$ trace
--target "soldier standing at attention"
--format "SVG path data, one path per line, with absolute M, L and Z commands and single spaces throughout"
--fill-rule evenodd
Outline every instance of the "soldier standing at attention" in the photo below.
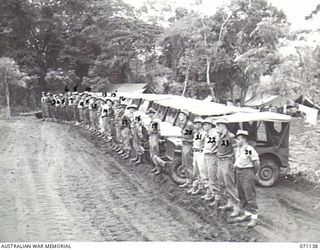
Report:
M 106 106 L 104 106 L 103 111 L 105 114 L 104 119 L 104 123 L 105 127 L 104 128 L 105 132 L 105 136 L 106 142 L 110 142 L 112 139 L 112 125 L 115 113 L 114 108 L 113 109 L 114 101 L 110 98 L 106 100 Z
M 131 127 L 131 131 L 133 139 L 133 140 L 132 144 L 136 154 L 135 158 L 131 159 L 131 161 L 136 163 L 136 165 L 142 163 L 142 160 L 144 152 L 145 151 L 143 146 L 146 141 L 148 141 L 148 137 L 146 128 L 144 127 L 142 123 L 141 114 L 138 113 L 140 112 L 136 112 L 134 116 L 134 121 L 132 124 L 134 125 Z
M 239 222 L 241 221 L 250 220 L 250 221 L 247 227 L 251 228 L 256 226 L 258 217 L 258 207 L 256 197 L 256 190 L 255 186 L 256 174 L 260 168 L 260 164 L 259 155 L 253 147 L 248 144 L 248 137 L 249 133 L 245 130 L 238 130 L 237 133 L 238 146 L 236 150 L 236 159 L 234 164 L 236 171 L 236 180 L 237 188 L 239 196 L 241 209 L 244 210 L 244 215 L 236 218 L 235 220 Z
M 62 99 L 60 95 L 62 95 L 60 94 L 58 95 L 56 95 L 56 103 L 55 108 L 56 106 L 56 113 L 55 111 L 56 117 L 56 121 L 59 122 L 60 122 L 61 118 L 61 99 Z
M 150 171 L 158 175 L 161 173 L 161 169 L 157 162 L 156 157 L 158 157 L 160 152 L 159 148 L 160 138 L 160 120 L 158 120 L 155 116 L 156 111 L 152 108 L 149 108 L 146 113 L 151 118 L 150 123 L 148 129 L 149 142 L 149 146 L 150 158 L 154 165 L 154 168 Z
M 78 125 L 79 123 L 79 117 L 78 117 L 79 115 L 77 107 L 79 101 L 79 97 L 78 92 L 73 92 L 72 94 L 73 100 L 72 98 L 72 103 L 70 103 L 73 111 L 73 121 L 75 125 Z
M 120 104 L 119 99 L 114 99 L 113 102 L 113 107 L 114 113 L 112 119 L 110 121 L 110 128 L 111 146 L 111 150 L 114 150 L 117 146 L 117 142 L 116 127 L 116 123 L 115 119 L 116 111 L 117 111 Z
M 78 108 L 79 116 L 79 123 L 81 124 L 78 124 L 82 127 L 84 124 L 84 115 L 83 111 L 84 107 L 85 95 L 86 94 L 82 93 L 78 96 L 80 96 L 77 108 Z
M 62 123 L 64 123 L 66 120 L 66 111 L 67 101 L 68 103 L 67 99 L 67 95 L 66 93 L 64 94 L 60 94 L 61 103 L 60 104 L 60 118 Z
M 234 165 L 233 167 L 235 155 L 234 152 L 237 145 L 233 134 L 229 131 L 227 126 L 228 122 L 226 119 L 222 118 L 216 121 L 218 127 L 219 137 L 217 152 L 218 162 L 218 180 L 220 192 L 224 193 L 226 191 L 228 198 L 227 204 L 223 206 L 221 205 L 218 208 L 224 211 L 229 210 L 229 209 L 233 210 L 230 216 L 235 217 L 239 215 L 240 211 L 240 206 L 239 201 L 238 194 L 235 182 Z M 214 203 L 210 204 L 213 206 L 218 205 L 221 203 L 221 196 L 217 192 Z
M 114 151 L 119 152 L 117 151 L 121 150 L 121 141 L 122 143 L 121 134 L 121 126 L 122 116 L 124 115 L 125 109 L 125 105 L 120 103 L 118 103 L 115 107 L 114 123 L 115 131 L 114 145 L 113 146 L 111 149 Z
M 42 92 L 41 102 L 42 112 L 43 119 L 41 120 L 45 121 L 48 117 L 48 108 L 47 99 L 48 99 L 45 93 L 46 92 Z
M 137 110 L 137 106 L 135 105 L 129 105 L 122 119 L 122 128 L 121 132 L 122 136 L 122 149 L 118 154 L 126 159 L 128 159 L 130 156 L 132 149 L 132 144 L 131 142 L 132 138 L 131 129 L 131 125 L 133 121 L 134 116 L 133 113 Z
M 89 109 L 89 104 L 91 97 L 88 93 L 85 98 L 84 104 L 83 107 L 83 115 L 84 117 L 85 129 L 89 129 L 90 128 L 90 124 Z
M 197 194 L 201 192 L 202 189 L 203 191 L 204 185 L 204 180 L 206 176 L 204 165 L 204 157 L 203 152 L 205 135 L 202 127 L 203 121 L 204 120 L 200 117 L 196 117 L 194 120 L 195 132 L 194 130 L 193 141 L 193 177 L 192 188 L 187 191 L 188 194 Z
M 53 111 L 52 110 L 52 105 L 53 99 L 51 93 L 47 93 L 47 102 L 48 112 L 48 116 L 47 120 L 50 121 L 52 120 Z
M 217 149 L 218 145 L 217 143 L 219 139 L 218 133 L 216 127 L 216 125 L 213 120 L 212 117 L 208 117 L 205 121 L 204 128 L 206 131 L 206 136 L 204 148 L 204 161 L 205 167 L 207 171 L 207 191 L 206 195 L 202 196 L 202 199 L 209 201 L 213 200 L 215 197 L 215 190 L 218 190 L 217 179 Z
M 56 115 L 56 95 L 50 94 L 50 105 L 49 103 L 50 107 L 50 119 L 51 121 L 55 121 L 56 117 L 55 119 Z
M 101 96 L 98 100 L 98 105 L 97 114 L 98 120 L 99 136 L 97 137 L 102 138 L 105 136 L 104 133 L 104 112 L 105 114 L 104 109 L 107 109 L 106 102 L 104 98 L 102 97 Z
M 181 125 L 182 128 L 183 126 L 182 133 L 182 165 L 184 168 L 187 175 L 187 181 L 181 185 L 179 186 L 182 187 L 188 187 L 191 185 L 192 181 L 192 177 L 193 151 L 192 153 L 194 127 L 193 123 L 189 120 L 189 112 L 185 110 L 181 110 L 179 116 L 179 121 Z
M 95 118 L 97 106 L 96 99 L 95 95 L 94 97 L 93 95 L 89 101 L 88 110 L 89 108 L 89 119 L 90 117 L 89 121 L 90 121 L 89 129 L 91 132 L 95 131 Z

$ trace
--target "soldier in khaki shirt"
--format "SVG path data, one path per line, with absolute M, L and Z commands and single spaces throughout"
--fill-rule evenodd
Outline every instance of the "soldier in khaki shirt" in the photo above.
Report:
M 235 182 L 234 165 L 233 167 L 235 155 L 234 154 L 235 149 L 237 146 L 234 136 L 228 129 L 228 121 L 223 118 L 216 121 L 218 129 L 219 134 L 219 138 L 217 150 L 218 164 L 218 169 L 217 173 L 219 190 L 215 196 L 215 201 L 210 205 L 220 205 L 218 208 L 224 211 L 229 210 L 229 209 L 233 210 L 230 216 L 235 217 L 239 215 L 240 211 L 240 202 L 238 196 L 237 188 Z M 221 205 L 221 195 L 227 194 L 227 205 Z
M 217 145 L 219 138 L 217 137 L 219 137 L 218 133 L 216 129 L 216 125 L 211 117 L 207 117 L 204 122 L 204 128 L 206 132 L 204 147 L 204 164 L 206 169 L 207 175 L 206 182 L 207 186 L 207 190 L 206 194 L 201 198 L 205 200 L 209 201 L 213 200 L 215 196 L 215 190 L 217 190 Z
M 248 144 L 248 137 L 249 133 L 245 130 L 238 130 L 237 135 L 238 145 L 235 156 L 236 158 L 234 165 L 236 169 L 236 183 L 238 191 L 240 202 L 240 207 L 245 213 L 244 215 L 235 219 L 237 221 L 241 221 L 250 220 L 249 224 L 247 225 L 249 228 L 254 227 L 257 223 L 258 214 L 257 213 L 258 207 L 256 197 L 255 181 L 256 177 L 255 175 L 258 170 L 260 166 L 260 162 L 258 154 L 254 148 Z
M 194 120 L 194 127 L 195 127 L 193 135 L 193 177 L 192 188 L 187 191 L 188 194 L 197 194 L 201 192 L 204 188 L 204 182 L 206 178 L 207 175 L 205 171 L 204 160 L 203 152 L 205 135 L 204 131 L 202 127 L 203 119 L 200 117 L 196 117 Z
M 179 121 L 181 125 L 182 128 L 183 126 L 182 133 L 182 166 L 184 167 L 187 177 L 187 181 L 181 185 L 179 186 L 182 187 L 187 187 L 191 185 L 192 179 L 192 174 L 193 154 L 192 150 L 193 151 L 192 147 L 193 141 L 194 126 L 192 122 L 189 119 L 189 112 L 186 110 L 181 110 L 179 116 Z

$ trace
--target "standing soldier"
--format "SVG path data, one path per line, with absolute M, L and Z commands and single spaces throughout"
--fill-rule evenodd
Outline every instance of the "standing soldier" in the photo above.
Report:
M 96 97 L 94 96 L 93 95 L 89 101 L 88 107 L 89 113 L 89 128 L 91 132 L 94 132 L 95 130 L 95 118 L 97 107 Z
M 228 122 L 226 119 L 222 118 L 216 121 L 218 127 L 219 137 L 217 152 L 218 162 L 218 179 L 219 187 L 220 191 L 224 193 L 226 191 L 228 198 L 227 204 L 223 206 L 221 205 L 218 208 L 224 211 L 231 209 L 233 210 L 230 216 L 235 217 L 239 215 L 240 209 L 238 194 L 235 182 L 234 165 L 234 152 L 237 145 L 233 134 L 229 131 L 227 126 Z M 217 193 L 214 201 L 211 205 L 215 206 L 221 203 L 221 196 Z
M 67 92 L 66 99 L 66 120 L 69 124 L 73 122 L 73 107 L 74 97 L 72 93 L 71 92 Z
M 75 125 L 78 125 L 79 123 L 79 115 L 77 107 L 78 103 L 80 98 L 79 97 L 78 92 L 73 92 L 72 95 L 73 99 L 72 97 L 72 102 L 70 103 L 69 101 L 69 103 L 72 108 L 72 120 Z
M 204 182 L 205 179 L 207 174 L 205 172 L 204 161 L 204 157 L 203 152 L 205 136 L 204 132 L 202 128 L 203 120 L 201 117 L 197 117 L 194 119 L 194 123 L 195 129 L 193 135 L 193 178 L 192 187 L 191 189 L 187 191 L 187 193 L 192 194 L 196 194 L 200 193 L 203 188 Z
M 56 121 L 59 122 L 61 121 L 61 98 L 60 94 L 58 95 L 56 95 L 56 103 L 55 107 L 56 113 L 55 111 L 56 117 Z
M 194 124 L 189 120 L 189 112 L 185 110 L 181 110 L 179 116 L 179 121 L 182 127 L 183 127 L 182 132 L 182 166 L 184 167 L 185 171 L 187 174 L 187 181 L 183 184 L 179 186 L 181 187 L 189 187 L 192 182 L 192 168 L 193 160 L 192 158 L 193 154 L 192 150 L 193 142 Z
M 133 121 L 133 114 L 136 109 L 136 106 L 134 105 L 129 105 L 125 113 L 122 118 L 121 132 L 122 138 L 122 151 L 121 149 L 118 153 L 119 155 L 124 157 L 124 159 L 128 159 L 130 156 L 132 148 L 131 140 L 132 138 L 131 129 L 131 125 Z
M 114 120 L 116 136 L 114 147 L 111 149 L 115 151 L 115 152 L 119 152 L 122 148 L 122 136 L 121 132 L 122 122 L 122 118 L 125 112 L 126 105 L 124 104 L 119 103 L 116 108 L 115 111 L 115 116 Z
M 236 159 L 234 165 L 236 169 L 236 180 L 237 188 L 239 196 L 241 208 L 245 213 L 244 215 L 236 218 L 235 220 L 241 222 L 239 221 L 251 220 L 247 226 L 250 228 L 256 226 L 258 217 L 258 207 L 256 197 L 256 190 L 255 186 L 256 174 L 260 168 L 260 164 L 259 155 L 253 147 L 248 144 L 248 131 L 244 130 L 238 130 L 237 133 L 238 147 L 236 151 Z
M 66 118 L 66 111 L 67 99 L 66 94 L 61 94 L 59 95 L 60 97 L 60 118 L 61 122 L 65 122 Z
M 127 111 L 124 115 L 122 121 L 122 135 L 123 149 L 124 153 L 120 156 L 123 156 L 125 160 L 126 159 L 129 158 L 131 153 L 132 147 L 132 138 L 131 127 L 134 120 L 134 112 L 138 109 L 136 105 L 132 104 L 127 107 Z
M 160 120 L 155 117 L 155 115 L 156 111 L 152 108 L 151 108 L 147 110 L 146 114 L 149 115 L 149 116 L 151 120 L 148 128 L 149 144 L 149 149 L 151 161 L 153 162 L 154 166 L 154 168 L 150 171 L 153 172 L 157 175 L 161 173 L 161 169 L 157 161 L 156 157 L 158 157 L 160 152 L 159 148 L 160 140 Z
M 110 142 L 112 139 L 111 133 L 112 129 L 112 125 L 115 113 L 113 108 L 114 102 L 112 99 L 108 98 L 106 101 L 106 107 L 105 105 L 103 109 L 104 117 L 104 126 L 105 136 L 106 142 Z
M 55 119 L 55 108 L 56 100 L 54 95 L 50 94 L 49 99 L 49 104 L 50 110 L 49 108 L 50 116 L 50 121 L 54 121 Z
M 52 93 L 47 93 L 47 99 L 48 115 L 48 120 L 51 121 L 52 119 L 53 112 L 52 108 L 53 102 L 53 98 L 51 94 Z
M 143 125 L 142 123 L 141 114 L 138 112 L 136 112 L 134 116 L 134 121 L 132 124 L 131 131 L 133 140 L 132 144 L 136 154 L 135 158 L 132 158 L 131 161 L 136 163 L 136 165 L 142 163 L 142 160 L 144 152 L 145 151 L 143 146 L 148 139 L 148 137 L 146 129 Z
M 217 185 L 217 143 L 219 139 L 218 137 L 218 133 L 216 127 L 216 125 L 211 117 L 207 117 L 205 121 L 204 126 L 205 132 L 206 130 L 206 135 L 204 149 L 204 162 L 207 173 L 207 190 L 206 194 L 202 197 L 204 200 L 209 201 L 213 200 L 215 197 L 215 190 L 218 190 Z
M 79 125 L 82 127 L 84 124 L 84 111 L 83 113 L 85 98 L 85 94 L 83 93 L 82 92 L 79 96 L 79 101 L 77 106 L 79 114 Z
M 84 101 L 83 110 L 84 125 L 85 129 L 89 129 L 90 127 L 89 109 L 89 104 L 91 97 L 89 94 L 87 94 Z
M 105 130 L 104 119 L 105 114 L 107 111 L 106 100 L 102 97 L 99 98 L 99 103 L 97 112 L 99 128 L 100 135 L 97 137 L 102 138 L 106 135 L 104 135 Z
M 46 92 L 42 92 L 41 103 L 42 111 L 43 121 L 47 119 L 48 117 L 48 105 L 47 101 L 48 99 L 45 93 Z

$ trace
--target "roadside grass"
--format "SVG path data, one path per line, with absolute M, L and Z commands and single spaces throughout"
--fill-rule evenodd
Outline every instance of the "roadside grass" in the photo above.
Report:
M 289 161 L 290 167 L 288 170 L 287 174 L 292 175 L 298 177 L 300 176 L 313 183 L 316 184 L 316 187 L 320 187 L 320 126 L 319 122 L 316 126 L 305 123 L 300 119 L 294 119 L 291 124 L 290 135 L 290 152 Z

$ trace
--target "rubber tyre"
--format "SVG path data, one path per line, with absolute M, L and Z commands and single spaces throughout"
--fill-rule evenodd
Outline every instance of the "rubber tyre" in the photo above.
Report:
M 266 187 L 270 187 L 274 185 L 278 180 L 280 171 L 280 167 L 278 163 L 275 159 L 269 158 L 262 158 L 261 162 L 261 166 L 257 174 L 257 182 L 259 186 Z
M 185 175 L 183 165 L 182 167 L 181 163 L 176 163 L 178 164 L 174 164 L 172 169 L 171 176 L 172 180 L 176 183 L 180 185 L 181 184 L 185 183 L 187 180 L 187 176 Z
M 36 114 L 35 112 L 35 116 L 38 120 L 39 119 L 43 118 L 42 112 L 37 112 Z

